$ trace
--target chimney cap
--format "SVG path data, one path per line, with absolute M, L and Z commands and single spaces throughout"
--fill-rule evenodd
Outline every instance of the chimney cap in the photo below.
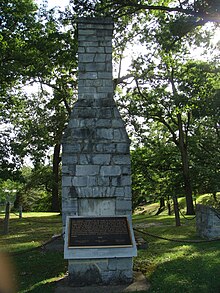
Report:
M 107 24 L 105 25 L 113 24 L 113 20 L 112 17 L 80 17 L 77 19 L 77 23 L 80 24 Z

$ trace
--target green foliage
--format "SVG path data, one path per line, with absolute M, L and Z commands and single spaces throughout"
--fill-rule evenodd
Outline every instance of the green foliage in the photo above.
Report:
M 16 0 L 8 1 L 8 11 L 2 10 L 5 19 L 15 16 L 15 10 L 18 15 L 24 17 L 23 22 L 19 17 L 21 24 L 18 30 L 13 31 L 13 35 L 18 42 L 18 49 L 13 42 L 10 49 L 15 50 L 15 54 L 11 56 L 11 62 L 16 66 L 11 68 L 14 74 L 11 82 L 7 81 L 7 93 L 4 89 L 1 94 L 0 108 L 1 114 L 1 122 L 5 124 L 5 130 L 0 140 L 7 140 L 7 147 L 0 151 L 0 159 L 3 163 L 0 172 L 11 178 L 12 174 L 23 165 L 27 157 L 32 161 L 36 169 L 47 161 L 48 152 L 53 148 L 60 145 L 61 137 L 74 101 L 75 90 L 77 85 L 76 78 L 77 60 L 76 55 L 77 51 L 76 32 L 76 24 L 65 18 L 66 16 L 55 9 L 47 11 L 47 6 L 43 5 L 37 11 L 37 7 L 33 4 L 33 13 L 25 5 L 21 6 Z M 58 151 L 54 152 L 51 180 L 51 186 L 50 191 L 54 195 L 49 198 L 51 199 L 55 197 L 58 203 L 59 192 L 58 187 L 60 155 Z M 40 210 L 45 202 L 45 209 L 48 209 L 48 192 L 37 191 L 40 195 Z M 26 19 L 22 13 L 25 6 L 27 9 L 26 13 L 31 15 Z M 9 43 L 11 36 L 6 34 L 5 38 Z M 4 54 L 7 54 L 9 50 L 5 50 L 1 58 L 5 58 Z M 22 1 L 23 4 L 31 4 L 31 1 Z M 36 199 L 37 194 L 33 192 L 32 196 Z M 17 53 L 22 57 L 17 59 Z M 33 85 L 32 90 L 29 84 Z M 60 150 L 58 146 L 56 150 Z M 7 31 L 7 24 L 5 30 Z
M 196 200 L 198 204 L 200 204 L 207 205 L 213 207 L 218 210 L 220 210 L 220 193 L 216 193 L 214 198 L 213 195 L 214 194 L 203 194 L 203 195 L 198 197 Z
M 9 0 L 3 0 L 0 4 L 1 23 L 0 36 L 0 59 L 1 63 L 0 78 L 0 95 L 2 96 L 8 88 L 16 82 L 25 71 L 25 64 L 26 50 L 30 36 L 30 32 L 32 31 L 35 26 L 35 19 L 37 7 L 32 0 L 24 0 L 20 1 L 16 0 L 11 1 Z
M 51 211 L 51 197 L 52 185 L 54 184 L 52 170 L 50 165 L 40 165 L 34 169 L 27 167 L 22 168 L 23 182 L 22 187 L 17 195 L 15 205 L 16 210 L 21 204 L 24 211 Z
M 9 43 L 12 38 L 19 41 L 18 49 L 13 42 L 0 56 L 4 61 L 11 50 L 9 65 L 2 66 L 2 70 L 9 68 L 13 75 L 13 82 L 7 82 L 1 81 L 1 85 L 7 84 L 7 94 L 3 89 L 1 95 L 0 107 L 1 115 L 1 122 L 6 124 L 6 130 L 3 133 L 3 141 L 7 135 L 7 130 L 16 134 L 16 139 L 8 134 L 8 149 L 0 155 L 6 166 L 11 167 L 9 160 L 3 159 L 7 157 L 19 158 L 22 165 L 23 159 L 26 155 L 31 155 L 36 162 L 41 161 L 49 147 L 60 141 L 62 132 L 71 108 L 74 99 L 72 99 L 76 85 L 76 73 L 77 61 L 76 57 L 77 45 L 75 37 L 75 27 L 70 27 L 68 22 L 64 21 L 63 16 L 54 10 L 47 11 L 45 7 L 41 7 L 38 11 L 36 5 L 31 5 L 32 1 L 23 1 L 21 2 L 13 0 L 1 2 L 3 16 L 5 20 L 2 35 L 5 31 L 4 39 Z M 32 90 L 39 93 L 33 95 L 23 86 L 28 83 L 35 85 Z M 20 25 L 11 28 L 13 22 Z M 8 73 L 2 72 L 2 76 L 6 77 Z M 12 167 L 16 168 L 18 164 L 14 163 Z M 21 58 L 17 58 L 17 53 L 21 55 Z
M 148 138 L 146 145 L 141 148 L 137 148 L 131 152 L 132 164 L 132 182 L 133 206 L 134 210 L 141 202 L 146 202 L 158 201 L 158 199 L 162 197 L 166 199 L 172 198 L 173 195 L 180 195 L 184 194 L 180 164 L 180 157 L 176 149 L 165 134 L 164 136 L 159 132 L 160 126 L 155 127 L 155 132 L 152 131 Z M 153 129 L 153 122 L 151 126 Z
M 149 34 L 147 30 L 147 25 L 140 39 L 143 50 L 135 60 L 134 58 L 130 71 L 130 75 L 133 76 L 134 82 L 126 85 L 121 92 L 124 96 L 120 99 L 119 104 L 127 117 L 127 121 L 135 132 L 139 142 L 141 141 L 144 145 L 152 145 L 151 149 L 156 151 L 161 151 L 153 147 L 151 138 L 154 134 L 159 141 L 162 137 L 166 137 L 164 144 L 169 144 L 170 148 L 176 147 L 181 159 L 177 168 L 170 178 L 175 178 L 176 173 L 178 178 L 182 177 L 183 183 L 178 180 L 173 185 L 179 192 L 184 184 L 186 197 L 188 201 L 188 210 L 189 214 L 193 213 L 192 196 L 192 189 L 196 190 L 197 186 L 200 184 L 198 178 L 193 176 L 193 187 L 191 182 L 192 174 L 196 174 L 195 159 L 199 151 L 195 146 L 192 152 L 193 145 L 201 145 L 198 141 L 209 143 L 208 137 L 204 132 L 202 137 L 197 130 L 198 125 L 202 125 L 204 120 L 209 121 L 206 125 L 206 130 L 209 134 L 216 132 L 215 138 L 215 142 L 219 141 L 218 130 L 218 125 L 219 109 L 218 102 L 219 74 L 218 63 L 191 60 L 189 49 L 191 44 L 191 39 L 179 38 L 175 41 L 174 34 L 167 33 L 172 16 L 167 20 L 163 14 L 158 14 L 155 26 L 151 25 Z M 218 181 L 219 168 L 218 163 L 213 163 L 209 161 L 209 169 L 214 170 L 209 173 L 208 179 L 210 188 L 214 181 Z M 152 131 L 152 121 L 155 123 L 157 131 L 160 135 L 156 136 L 154 128 Z M 216 154 L 219 153 L 218 142 L 215 146 L 212 142 L 212 149 L 216 148 Z M 206 145 L 203 142 L 202 147 Z M 214 188 L 218 190 L 219 186 Z
M 21 187 L 21 184 L 18 182 L 13 181 L 9 179 L 8 179 L 4 181 L 0 181 L 0 201 L 1 205 L 3 203 L 10 202 L 12 205 L 14 202 L 16 197 L 16 193 L 18 192 Z
M 80 0 L 70 0 L 79 15 L 87 16 L 89 15 L 98 16 L 102 15 L 103 16 L 113 15 L 115 18 L 119 18 L 125 15 L 131 17 L 138 13 L 150 13 L 155 14 L 163 12 L 169 13 L 173 12 L 176 16 L 177 20 L 183 16 L 193 17 L 200 25 L 208 21 L 218 22 L 218 18 L 220 11 L 218 0 L 206 1 L 208 0 L 197 0 L 192 3 L 192 2 L 188 0 L 179 2 L 177 2 L 170 0 L 143 1 L 111 0 L 99 1 L 101 0 L 90 1 Z

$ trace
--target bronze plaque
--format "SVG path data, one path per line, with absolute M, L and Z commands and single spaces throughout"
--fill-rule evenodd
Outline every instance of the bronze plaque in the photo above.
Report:
M 70 218 L 69 227 L 68 243 L 69 248 L 84 248 L 109 247 L 132 247 L 132 242 L 130 233 L 129 224 L 126 217 L 84 217 L 82 218 Z

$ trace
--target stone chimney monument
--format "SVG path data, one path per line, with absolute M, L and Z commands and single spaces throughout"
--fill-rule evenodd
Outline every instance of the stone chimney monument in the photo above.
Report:
M 129 149 L 130 143 L 125 127 L 113 98 L 112 63 L 112 43 L 113 23 L 110 18 L 78 18 L 78 58 L 79 62 L 78 91 L 78 99 L 73 108 L 69 123 L 63 137 L 62 170 L 62 204 L 63 224 L 65 231 L 65 239 L 64 256 L 68 261 L 69 278 L 74 285 L 130 283 L 133 278 L 132 257 L 136 255 L 136 249 L 131 220 L 131 174 Z

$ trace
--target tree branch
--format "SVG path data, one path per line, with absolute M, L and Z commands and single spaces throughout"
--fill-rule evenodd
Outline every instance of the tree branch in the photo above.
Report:
M 128 74 L 126 75 L 125 75 L 121 77 L 119 77 L 113 80 L 114 85 L 114 89 L 115 89 L 117 85 L 121 83 L 128 84 L 130 84 L 124 81 L 130 78 L 133 78 L 134 77 L 133 74 Z
M 175 143 L 178 147 L 179 145 L 179 143 L 176 135 L 174 130 L 173 130 L 169 124 L 170 123 L 167 123 L 165 119 L 163 118 L 165 117 L 159 116 L 157 120 L 163 124 L 163 125 L 167 127 L 172 136 L 174 144 Z
M 61 93 L 64 91 L 66 91 L 62 89 L 54 84 L 49 83 L 43 80 L 39 80 L 40 86 L 41 86 L 41 90 L 43 91 L 42 84 L 52 88 L 53 89 Z M 65 96 L 66 95 L 62 95 L 62 100 L 64 103 L 66 109 L 69 115 L 71 114 L 71 109 L 69 105 Z
M 146 4 L 134 3 L 134 1 L 109 1 L 111 2 L 98 9 L 99 13 L 110 9 L 117 5 L 117 7 L 111 11 L 111 15 L 117 15 L 120 11 L 124 11 L 116 17 L 120 17 L 126 15 L 130 13 L 134 13 L 141 10 L 147 10 L 151 11 L 152 10 L 170 12 L 178 12 L 183 14 L 193 16 L 206 21 L 204 22 L 210 22 L 208 21 L 220 23 L 220 16 L 218 12 L 211 14 L 207 13 L 203 11 L 201 12 L 195 9 L 191 8 L 183 8 L 183 4 L 187 3 L 186 2 L 186 1 L 182 3 L 179 1 L 180 6 L 172 7 L 161 5 L 150 5 Z M 124 13 L 125 8 L 133 8 L 133 10 L 126 13 L 125 12 Z

